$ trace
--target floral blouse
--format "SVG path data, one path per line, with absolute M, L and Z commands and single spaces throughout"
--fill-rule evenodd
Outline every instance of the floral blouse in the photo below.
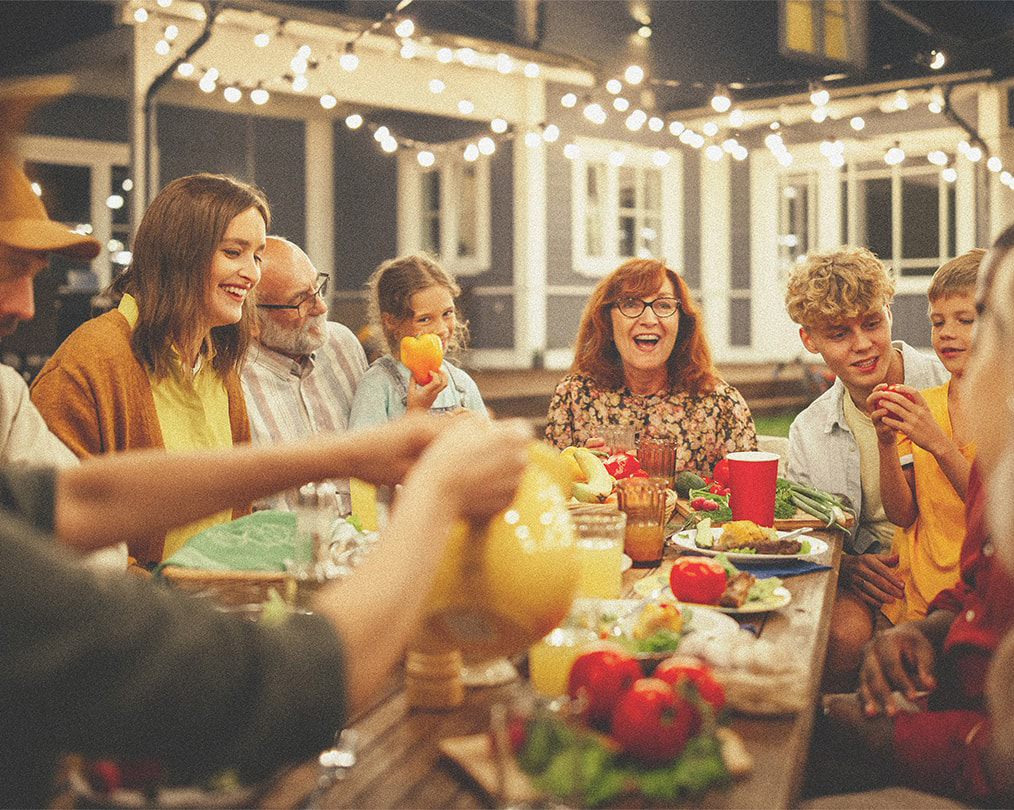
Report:
M 747 403 L 735 388 L 721 380 L 714 391 L 695 397 L 686 392 L 672 391 L 647 396 L 635 395 L 625 386 L 619 389 L 603 389 L 590 377 L 580 374 L 572 374 L 565 377 L 557 386 L 549 407 L 546 440 L 561 449 L 573 444 L 584 445 L 598 424 L 633 425 L 638 435 L 677 439 L 676 468 L 707 472 L 729 452 L 757 449 L 755 426 Z

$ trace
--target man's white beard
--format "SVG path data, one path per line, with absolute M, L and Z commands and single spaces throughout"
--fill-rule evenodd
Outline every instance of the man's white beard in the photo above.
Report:
M 323 345 L 326 339 L 326 314 L 321 314 L 307 319 L 299 329 L 293 329 L 280 325 L 269 317 L 261 319 L 259 341 L 265 347 L 287 355 L 308 355 Z

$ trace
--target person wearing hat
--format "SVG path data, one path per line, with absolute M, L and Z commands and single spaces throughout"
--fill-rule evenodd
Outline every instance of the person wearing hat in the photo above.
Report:
M 35 276 L 48 266 L 49 256 L 54 253 L 76 259 L 91 260 L 98 254 L 101 245 L 90 236 L 78 233 L 50 220 L 40 199 L 34 192 L 27 177 L 9 158 L 0 157 L 0 339 L 12 335 L 20 322 L 30 320 L 34 315 L 33 281 Z M 26 383 L 13 368 L 0 364 L 0 462 L 9 463 L 29 462 L 66 466 L 77 462 L 76 456 L 48 429 L 44 420 L 30 400 Z

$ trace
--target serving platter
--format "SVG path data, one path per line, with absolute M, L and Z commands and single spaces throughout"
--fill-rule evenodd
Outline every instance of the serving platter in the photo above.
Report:
M 810 535 L 804 535 L 800 540 L 807 540 L 810 545 L 809 553 L 789 554 L 777 554 L 745 553 L 698 547 L 695 542 L 696 530 L 673 533 L 670 542 L 682 551 L 688 551 L 705 556 L 714 556 L 723 552 L 729 561 L 734 563 L 768 563 L 783 562 L 787 560 L 812 560 L 824 554 L 829 548 L 828 543 L 821 538 Z M 720 527 L 713 527 L 711 531 L 716 543 L 724 530 Z M 783 536 L 789 532 L 779 531 L 779 536 Z
M 766 613 L 787 606 L 791 601 L 791 593 L 784 585 L 774 589 L 769 599 L 749 601 L 738 607 L 726 607 L 718 605 L 699 605 L 695 603 L 680 602 L 680 604 L 686 604 L 697 610 L 705 608 L 732 616 Z M 634 590 L 638 595 L 646 597 L 675 598 L 668 582 L 668 574 L 658 574 L 640 579 L 634 586 Z

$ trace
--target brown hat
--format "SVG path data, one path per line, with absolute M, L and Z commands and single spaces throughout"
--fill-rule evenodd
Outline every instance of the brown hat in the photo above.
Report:
M 0 155 L 0 243 L 19 249 L 52 252 L 75 259 L 92 260 L 100 251 L 100 243 L 90 236 L 73 231 L 49 218 L 39 197 L 35 194 L 27 177 L 21 169 L 7 157 Z

